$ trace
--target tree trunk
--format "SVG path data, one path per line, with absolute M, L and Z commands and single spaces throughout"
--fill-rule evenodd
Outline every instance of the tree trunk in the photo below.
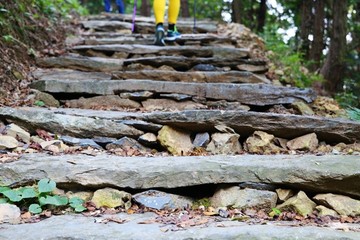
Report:
M 260 4 L 259 5 L 258 16 L 258 20 L 257 31 L 262 33 L 265 25 L 267 9 L 266 0 L 261 0 Z
M 301 19 L 300 34 L 301 44 L 300 49 L 303 54 L 305 59 L 309 59 L 310 42 L 309 37 L 309 36 L 312 32 L 313 25 L 312 16 L 312 0 L 304 0 L 302 1 L 301 12 Z
M 189 18 L 190 17 L 190 13 L 189 8 L 188 0 L 181 0 L 181 16 L 185 18 Z
M 140 14 L 143 16 L 149 16 L 147 17 L 151 16 L 151 8 L 149 0 L 142 0 L 140 11 Z
M 315 11 L 314 17 L 313 36 L 313 41 L 311 47 L 310 55 L 310 59 L 312 63 L 310 67 L 311 72 L 312 71 L 316 71 L 320 68 L 320 64 L 323 48 L 324 50 L 324 29 L 325 7 L 325 0 L 316 0 L 314 5 Z
M 242 8 L 243 10 L 242 4 L 242 0 L 233 0 L 232 3 L 232 22 L 239 23 L 243 22 L 241 20 L 242 13 L 243 15 Z
M 340 1 L 332 1 L 333 21 L 331 32 L 331 37 L 329 51 L 326 58 L 325 62 L 321 70 L 321 74 L 323 75 L 326 80 L 326 89 L 331 93 L 333 93 L 341 87 L 342 77 L 344 76 L 345 68 L 346 39 L 347 10 L 348 4 L 348 0 L 342 0 Z

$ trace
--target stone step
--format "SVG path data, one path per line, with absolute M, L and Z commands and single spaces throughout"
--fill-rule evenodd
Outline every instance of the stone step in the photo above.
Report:
M 154 34 L 128 34 L 112 32 L 86 32 L 81 34 L 81 38 L 76 39 L 76 44 L 93 45 L 119 44 L 135 44 L 152 45 L 154 41 Z M 181 38 L 177 39 L 176 42 L 181 45 L 193 45 L 197 44 L 206 46 L 207 45 L 231 45 L 236 46 L 236 40 L 231 38 L 209 33 L 210 34 L 182 34 Z M 67 42 L 73 42 L 73 37 L 68 37 Z
M 235 61 L 238 59 L 244 59 L 249 58 L 250 51 L 247 49 L 224 47 L 210 47 L 202 46 L 204 47 L 194 46 L 168 46 L 162 47 L 151 45 L 123 44 L 110 44 L 108 45 L 86 45 L 74 46 L 71 50 L 84 54 L 89 50 L 108 53 L 109 56 L 117 52 L 125 53 L 128 55 L 123 58 L 127 58 L 131 55 L 142 56 L 146 55 L 167 56 L 182 56 L 194 58 L 217 58 L 226 59 L 226 61 Z
M 74 54 L 70 54 L 57 57 L 39 58 L 37 60 L 37 65 L 41 67 L 54 68 L 67 68 L 88 71 L 101 71 L 103 72 L 123 70 L 127 66 L 135 64 L 141 64 L 157 68 L 166 65 L 171 67 L 179 71 L 187 71 L 200 64 L 209 64 L 214 67 L 223 68 L 223 67 L 234 70 L 238 70 L 245 66 L 253 65 L 260 69 L 263 73 L 267 70 L 266 61 L 259 59 L 241 59 L 243 58 L 236 59 L 228 58 L 206 57 L 208 58 L 200 57 L 195 58 L 182 56 L 166 56 L 144 57 L 140 57 L 125 59 L 120 58 L 120 59 L 105 57 L 91 57 L 81 56 Z
M 161 70 L 148 70 L 126 71 L 115 71 L 110 74 L 102 72 L 86 72 L 67 69 L 38 69 L 32 73 L 37 80 L 56 80 L 60 79 L 67 80 L 102 80 L 137 79 L 145 79 L 162 81 L 185 82 L 197 82 L 220 83 L 261 83 L 270 84 L 271 82 L 262 74 L 257 74 L 245 71 L 196 71 L 184 72 Z
M 316 94 L 312 89 L 301 89 L 293 87 L 281 87 L 268 84 L 243 84 L 221 83 L 209 83 L 205 84 L 201 83 L 187 82 L 170 82 L 150 80 L 131 79 L 118 81 L 110 80 L 99 81 L 97 80 L 60 80 L 39 80 L 31 84 L 30 87 L 44 92 L 53 93 L 91 94 L 94 95 L 115 95 L 123 92 L 148 91 L 155 93 L 167 93 L 186 94 L 191 96 L 204 98 L 214 100 L 221 100 L 236 101 L 240 103 L 261 106 L 280 104 L 289 104 L 298 100 L 302 100 L 309 103 L 315 100 Z
M 280 239 L 315 240 L 331 240 L 335 239 L 358 240 L 360 237 L 360 233 L 355 231 L 347 231 L 344 229 L 359 229 L 359 224 L 337 223 L 331 223 L 326 226 L 317 227 L 313 226 L 302 226 L 298 223 L 284 222 L 269 222 L 256 224 L 252 223 L 250 224 L 239 221 L 233 221 L 222 218 L 206 217 L 202 217 L 197 220 L 205 222 L 199 226 L 178 227 L 173 223 L 171 224 L 157 223 L 153 220 L 160 216 L 154 213 L 136 214 L 129 214 L 122 213 L 114 215 L 104 215 L 100 217 L 85 217 L 79 214 L 75 215 L 70 215 L 54 216 L 36 223 L 15 225 L 5 224 L 1 225 L 0 240 L 17 239 L 23 239 L 25 235 L 27 240 L 49 239 L 58 240 L 73 239 L 86 240 L 94 240 L 98 239 L 107 240 L 120 239 L 137 240 L 142 239 L 146 240 L 151 239 L 165 240 L 174 239 L 180 240 L 191 239 L 206 239 L 210 240 L 229 239 L 276 240 Z M 127 220 L 121 224 L 113 222 L 106 223 L 106 218 L 122 220 Z
M 284 188 L 299 189 L 316 193 L 325 192 L 341 194 L 360 198 L 360 165 L 359 156 L 343 155 L 326 155 L 322 156 L 308 155 L 246 155 L 226 156 L 222 155 L 212 156 L 164 157 L 121 157 L 113 155 L 103 154 L 92 156 L 78 154 L 52 156 L 44 154 L 28 154 L 22 156 L 15 162 L 0 164 L 0 184 L 6 186 L 15 186 L 29 184 L 44 178 L 49 178 L 55 181 L 60 188 L 68 189 L 73 187 L 96 188 L 102 188 L 108 186 L 122 188 L 140 189 L 173 188 L 204 185 L 204 184 L 237 183 L 245 182 L 268 183 Z
M 208 131 L 214 133 L 216 125 L 222 124 L 232 128 L 243 138 L 250 136 L 254 131 L 258 130 L 267 132 L 279 137 L 290 139 L 314 132 L 320 141 L 324 141 L 327 143 L 338 143 L 340 142 L 351 143 L 360 141 L 360 123 L 347 120 L 308 116 L 268 113 L 237 111 L 201 110 L 192 110 L 176 112 L 155 112 L 151 113 L 108 111 L 89 110 L 79 109 L 57 109 L 53 110 L 44 108 L 37 108 L 26 107 L 17 109 L 7 108 L 0 108 L 0 118 L 14 122 L 18 125 L 30 130 L 42 129 L 59 134 L 67 134 L 76 137 L 113 136 L 116 137 L 126 135 L 135 137 L 140 135 L 143 130 L 156 133 L 162 125 L 167 125 L 184 129 L 195 133 Z M 123 127 L 124 123 L 128 128 Z

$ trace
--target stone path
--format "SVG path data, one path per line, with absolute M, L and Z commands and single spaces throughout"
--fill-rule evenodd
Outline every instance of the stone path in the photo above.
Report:
M 59 135 L 61 140 L 67 139 L 67 144 L 85 139 L 94 141 L 95 151 L 84 154 L 62 154 L 49 151 L 56 156 L 42 153 L 24 154 L 15 162 L 0 163 L 0 185 L 17 186 L 28 184 L 43 178 L 50 178 L 57 182 L 58 186 L 66 190 L 111 187 L 137 192 L 147 189 L 171 190 L 186 187 L 198 187 L 221 184 L 237 185 L 244 182 L 263 183 L 282 188 L 306 191 L 313 195 L 320 193 L 342 194 L 358 200 L 360 196 L 360 164 L 359 158 L 360 123 L 352 121 L 315 115 L 316 110 L 324 108 L 331 115 L 337 108 L 327 108 L 316 102 L 318 98 L 313 90 L 281 86 L 267 77 L 268 65 L 262 40 L 242 26 L 233 25 L 223 26 L 211 21 L 198 21 L 197 26 L 198 33 L 193 34 L 192 21 L 180 20 L 178 26 L 184 35 L 175 43 L 167 43 L 166 47 L 152 46 L 154 26 L 151 18 L 137 17 L 136 33 L 131 33 L 131 15 L 93 15 L 81 22 L 83 30 L 80 35 L 67 39 L 68 51 L 65 55 L 37 59 L 38 68 L 33 74 L 36 79 L 31 86 L 34 90 L 34 99 L 44 102 L 48 108 L 29 107 L 13 108 L 0 107 L 0 120 L 6 123 L 15 123 L 33 135 L 39 128 Z M 158 224 L 136 224 L 153 214 L 140 215 L 117 215 L 132 221 L 124 224 L 106 224 L 94 223 L 94 219 L 77 216 L 57 216 L 33 225 L 0 225 L 0 239 L 17 239 L 32 230 L 31 239 L 113 239 L 115 235 L 119 239 L 183 239 L 194 238 L 219 239 L 247 238 L 256 239 L 359 239 L 358 225 L 322 228 L 309 227 L 288 227 L 286 223 L 269 223 L 265 225 L 250 225 L 239 222 L 225 221 L 174 232 L 165 230 Z M 171 153 L 154 155 L 147 152 L 141 157 L 121 157 L 107 152 L 110 143 L 119 147 L 117 140 L 123 136 L 132 139 L 131 147 L 139 147 L 137 140 L 146 134 L 154 134 L 155 140 L 148 145 Z M 214 156 L 169 156 L 172 152 L 191 155 L 197 153 L 181 149 L 173 152 L 171 143 L 160 143 L 160 132 L 167 127 L 171 128 L 169 141 L 190 142 L 191 147 L 198 135 L 206 133 L 209 137 L 201 147 L 209 151 L 206 144 L 221 148 L 210 153 Z M 259 139 L 252 153 L 291 153 L 278 155 L 249 155 L 253 139 Z M 290 141 L 310 134 L 309 140 L 294 143 Z M 226 138 L 215 141 L 216 133 Z M 341 146 L 334 151 L 328 144 Z M 207 197 L 208 190 L 200 190 Z M 353 157 L 343 153 L 354 153 Z

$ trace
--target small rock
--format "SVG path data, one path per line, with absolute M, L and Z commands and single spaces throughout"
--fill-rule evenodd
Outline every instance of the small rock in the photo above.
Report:
M 208 145 L 206 149 L 207 151 L 212 153 L 215 154 L 236 154 L 240 153 L 242 149 L 239 140 L 240 135 L 235 133 L 236 134 L 226 133 L 215 133 L 211 135 L 211 141 Z
M 242 182 L 238 184 L 241 189 L 249 188 L 259 190 L 275 191 L 276 190 L 276 186 L 272 184 L 266 183 L 248 182 Z
M 360 214 L 360 200 L 356 200 L 351 198 L 347 196 L 332 194 L 328 193 L 330 194 L 320 194 L 316 195 L 313 199 L 317 202 L 336 211 L 337 213 L 341 215 L 352 216 L 359 216 Z
M 45 141 L 40 143 L 40 146 L 43 148 L 41 149 L 46 149 L 51 145 L 59 145 L 63 142 L 59 140 L 52 140 L 50 141 Z
M 281 201 L 279 202 L 283 202 L 287 200 L 295 195 L 295 192 L 293 190 L 289 189 L 284 189 L 278 188 L 280 189 L 276 189 L 276 192 L 278 196 L 278 199 Z
M 19 143 L 18 142 L 14 137 L 10 136 L 0 135 L 0 150 L 9 149 L 13 149 L 17 147 L 18 147 Z
M 60 107 L 60 102 L 54 98 L 51 94 L 43 92 L 33 89 L 31 90 L 35 93 L 35 97 L 34 100 L 42 101 L 47 107 Z
M 92 139 L 94 142 L 104 148 L 105 148 L 107 144 L 111 143 L 117 140 L 116 138 L 106 137 L 96 137 Z
M 28 132 L 17 125 L 12 123 L 7 126 L 6 127 L 6 135 L 11 136 L 15 138 L 19 139 L 25 143 L 30 143 L 30 133 L 28 133 Z
M 218 68 L 213 65 L 209 64 L 198 64 L 194 66 L 191 70 L 192 71 L 218 71 Z
M 280 210 L 290 211 L 294 211 L 303 216 L 306 216 L 312 213 L 316 206 L 316 203 L 315 203 L 310 199 L 307 196 L 303 191 L 301 191 L 295 196 L 290 198 L 283 203 L 279 205 L 276 207 Z
M 126 99 L 130 99 L 138 101 L 147 99 L 153 97 L 154 93 L 149 91 L 142 91 L 140 92 L 128 92 L 120 93 L 120 97 Z
M 30 141 L 35 143 L 42 144 L 40 143 L 45 142 L 45 140 L 37 136 L 31 136 Z
M 250 109 L 250 107 L 246 105 L 244 105 L 238 102 L 228 102 L 225 100 L 222 100 L 218 101 L 207 101 L 206 104 L 209 108 L 221 109 L 228 110 L 234 110 L 245 111 L 249 111 Z
M 61 140 L 70 145 L 74 145 L 84 147 L 91 147 L 97 149 L 101 149 L 103 148 L 94 141 L 95 140 L 89 139 L 84 139 L 67 136 L 61 136 L 60 139 Z
M 202 104 L 193 102 L 191 101 L 186 101 L 178 102 L 174 100 L 168 99 L 149 99 L 147 100 L 142 102 L 143 107 L 148 111 L 163 110 L 184 110 L 197 109 L 201 109 L 206 108 L 206 106 Z
M 65 104 L 69 107 L 73 108 L 92 109 L 96 109 L 105 107 L 110 108 L 140 108 L 141 106 L 138 102 L 128 99 L 123 99 L 116 95 L 110 95 L 106 96 L 99 96 L 88 98 L 84 98 L 82 97 L 79 99 L 65 101 L 67 102 Z
M 0 206 L 0 223 L 15 223 L 19 222 L 21 213 L 19 208 L 15 205 L 6 203 L 1 203 Z
M 97 208 L 104 207 L 113 208 L 118 207 L 122 207 L 128 210 L 131 206 L 131 194 L 128 193 L 124 191 L 120 191 L 115 189 L 109 188 L 103 188 L 105 189 L 100 189 L 94 192 L 94 194 L 91 200 L 95 205 Z
M 193 200 L 193 199 L 186 197 L 167 193 L 155 190 L 150 190 L 141 193 L 135 194 L 133 197 L 134 200 L 139 203 L 145 206 L 146 207 L 157 209 L 159 210 L 164 209 L 175 209 L 179 208 L 181 209 L 192 206 Z
M 266 209 L 270 210 L 271 208 L 275 207 L 277 199 L 276 193 L 274 192 L 264 190 L 248 189 L 250 188 L 242 189 L 236 185 L 231 187 L 220 187 L 210 199 L 213 207 L 217 208 L 218 207 L 232 207 L 241 209 L 250 208 L 262 209 Z
M 291 104 L 293 108 L 300 112 L 302 116 L 303 115 L 311 115 L 309 116 L 315 115 L 312 109 L 303 101 L 296 101 Z
M 201 147 L 206 148 L 208 144 L 210 141 L 210 137 L 209 133 L 205 132 L 203 133 L 197 133 L 193 142 L 194 147 Z
M 147 133 L 142 135 L 138 138 L 138 140 L 140 143 L 146 145 L 144 146 L 152 147 L 156 146 L 158 144 L 157 140 L 157 136 L 155 134 L 151 133 Z
M 134 139 L 126 137 L 124 137 L 122 138 L 106 145 L 106 149 L 108 150 L 120 148 L 124 150 L 127 148 L 130 148 L 138 150 L 141 152 L 145 153 L 150 151 L 152 150 L 144 146 L 138 142 Z
M 288 140 L 287 147 L 291 150 L 303 150 L 314 151 L 318 146 L 318 141 L 317 137 L 315 133 L 311 133 L 294 139 L 289 141 Z
M 166 148 L 168 151 L 174 155 L 176 155 L 180 156 L 185 155 L 193 149 L 193 147 L 190 136 L 190 133 L 189 133 L 175 129 L 169 126 L 164 126 L 159 132 L 157 138 L 162 146 Z
M 339 216 L 337 212 L 332 209 L 330 209 L 324 206 L 320 205 L 318 205 L 317 207 L 316 205 L 316 210 L 320 211 L 319 212 L 319 216 L 321 217 L 322 216 L 328 216 L 337 217 Z
M 273 143 L 274 137 L 275 136 L 262 131 L 255 131 L 252 136 L 251 136 L 246 140 L 245 145 L 245 149 L 251 153 L 262 154 L 276 153 L 280 153 L 281 149 Z
M 184 94 L 160 94 L 160 97 L 163 98 L 168 98 L 173 99 L 177 101 L 180 101 L 189 100 L 193 97 L 192 96 Z

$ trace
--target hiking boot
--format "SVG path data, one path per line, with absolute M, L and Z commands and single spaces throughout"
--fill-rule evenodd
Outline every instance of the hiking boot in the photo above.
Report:
M 174 30 L 168 30 L 167 32 L 167 36 L 166 34 L 165 40 L 170 41 L 174 41 L 179 38 L 181 38 L 181 34 L 177 31 L 177 29 L 175 25 Z
M 155 40 L 154 44 L 158 46 L 165 46 L 164 38 L 165 34 L 165 30 L 164 30 L 163 26 L 157 26 L 156 29 L 155 36 Z

